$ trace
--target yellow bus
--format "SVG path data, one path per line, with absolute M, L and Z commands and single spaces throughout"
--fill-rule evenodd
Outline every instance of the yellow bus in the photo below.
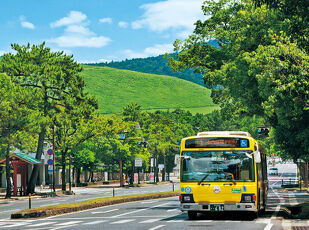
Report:
M 185 138 L 181 140 L 180 149 L 180 194 L 179 198 L 180 204 L 180 210 L 188 212 L 189 219 L 195 219 L 198 212 L 244 211 L 252 212 L 256 217 L 259 211 L 265 211 L 268 186 L 266 158 L 265 152 L 260 150 L 256 140 L 252 138 L 248 132 L 236 131 L 211 131 L 209 132 L 201 132 L 194 136 Z

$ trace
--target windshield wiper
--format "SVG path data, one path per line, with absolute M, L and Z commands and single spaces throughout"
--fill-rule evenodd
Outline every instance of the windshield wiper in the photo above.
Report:
M 199 185 L 206 179 L 209 174 L 207 174 L 198 182 L 198 186 Z

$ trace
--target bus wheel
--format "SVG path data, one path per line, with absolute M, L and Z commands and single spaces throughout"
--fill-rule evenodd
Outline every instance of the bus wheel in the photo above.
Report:
M 188 211 L 188 218 L 191 220 L 193 220 L 197 218 L 197 212 L 195 211 Z
M 258 218 L 258 212 L 251 212 L 251 215 L 250 216 L 252 219 L 253 220 Z

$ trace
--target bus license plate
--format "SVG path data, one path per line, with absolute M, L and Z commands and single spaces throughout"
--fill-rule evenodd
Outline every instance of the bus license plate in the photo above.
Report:
M 210 204 L 210 211 L 224 211 L 224 204 Z

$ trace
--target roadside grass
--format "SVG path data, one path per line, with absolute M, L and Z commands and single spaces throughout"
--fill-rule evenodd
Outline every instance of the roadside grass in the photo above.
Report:
M 90 95 L 94 96 L 98 99 L 99 107 L 99 113 L 109 114 L 121 112 L 123 107 L 132 102 L 139 104 L 143 110 L 149 110 L 168 109 L 172 110 L 179 108 L 191 111 L 207 113 L 213 110 L 215 106 L 210 96 L 211 90 L 191 82 L 174 77 L 161 75 L 150 74 L 126 70 L 114 69 L 114 68 L 94 66 L 88 66 L 84 65 L 81 74 L 84 77 L 86 85 L 86 90 Z
M 34 218 L 51 216 L 63 214 L 67 213 L 80 211 L 93 208 L 122 203 L 136 201 L 141 200 L 154 199 L 168 197 L 177 196 L 179 193 L 179 191 L 172 192 L 168 192 L 154 193 L 138 195 L 121 196 L 115 197 L 100 198 L 92 199 L 80 202 L 72 203 L 68 203 L 56 205 L 40 207 L 39 208 L 25 209 L 11 214 L 11 219 L 24 218 Z

